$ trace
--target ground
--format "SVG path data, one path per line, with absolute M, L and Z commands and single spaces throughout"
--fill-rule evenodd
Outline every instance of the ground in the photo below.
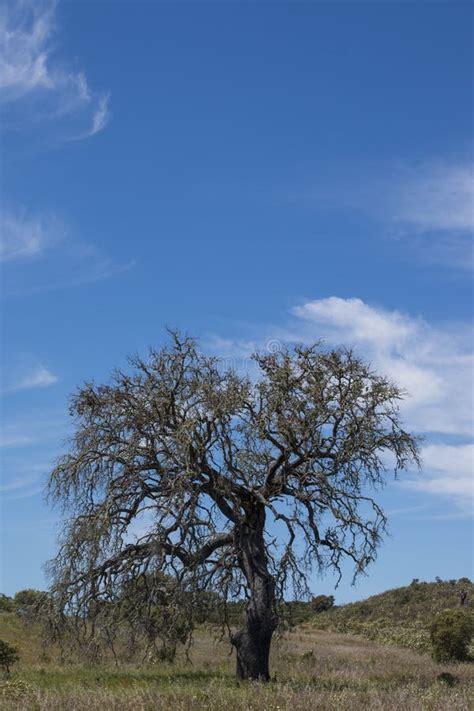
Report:
M 49 660 L 45 652 L 24 638 L 20 640 L 23 661 L 16 668 L 9 682 L 3 682 L 0 692 L 0 708 L 27 711 L 36 709 L 77 711 L 88 709 L 138 711 L 148 709 L 167 711 L 193 711 L 209 709 L 213 711 L 305 711 L 317 709 L 333 711 L 376 709 L 380 711 L 474 709 L 474 664 L 440 665 L 433 662 L 428 655 L 348 635 L 315 629 L 310 625 L 305 625 L 275 640 L 272 656 L 273 681 L 269 684 L 239 683 L 234 678 L 235 659 L 228 645 L 215 639 L 209 630 L 198 630 L 188 663 L 181 655 L 173 665 L 163 664 L 149 668 L 130 668 L 61 666 Z M 10 641 L 15 623 L 12 618 L 10 628 L 4 623 L 0 635 Z M 444 671 L 454 676 L 445 680 L 438 678 Z

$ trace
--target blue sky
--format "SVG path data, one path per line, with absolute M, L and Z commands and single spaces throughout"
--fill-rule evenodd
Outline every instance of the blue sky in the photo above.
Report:
M 472 54 L 472 4 L 454 2 L 366 2 L 263 3 L 59 2 L 23 0 L 5 5 L 0 14 L 0 99 L 2 107 L 1 240 L 2 280 L 1 589 L 10 594 L 23 587 L 45 587 L 41 564 L 54 554 L 59 515 L 45 504 L 43 490 L 47 475 L 69 432 L 67 397 L 86 379 L 105 380 L 113 366 L 124 364 L 126 355 L 163 342 L 168 324 L 198 335 L 203 346 L 244 370 L 250 350 L 321 338 L 330 343 L 347 343 L 411 392 L 402 409 L 407 426 L 424 436 L 424 470 L 390 482 L 380 497 L 389 515 L 391 532 L 368 576 L 351 588 L 349 574 L 335 593 L 341 603 L 421 578 L 472 576 L 472 374 L 472 288 L 474 212 Z M 313 581 L 314 592 L 332 593 L 334 582 L 330 575 Z

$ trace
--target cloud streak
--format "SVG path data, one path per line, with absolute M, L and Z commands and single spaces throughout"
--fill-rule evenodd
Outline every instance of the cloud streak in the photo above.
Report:
M 134 265 L 133 261 L 118 263 L 93 244 L 74 239 L 68 229 L 54 214 L 47 217 L 29 216 L 4 210 L 0 214 L 0 262 L 4 263 L 2 286 L 3 294 L 11 296 L 17 296 L 73 287 L 102 280 L 128 270 Z
M 108 107 L 109 96 L 92 90 L 84 73 L 69 69 L 66 63 L 57 57 L 54 40 L 57 33 L 56 4 L 53 0 L 22 0 L 15 2 L 8 0 L 0 13 L 0 101 L 3 107 L 4 123 L 7 128 L 29 125 L 33 125 L 32 121 L 25 122 L 25 114 L 35 115 L 34 124 L 41 124 L 47 121 L 56 125 L 64 139 L 75 135 L 83 138 L 95 135 L 106 127 L 110 114 Z
M 48 387 L 58 382 L 58 377 L 51 373 L 48 369 L 41 365 L 38 366 L 11 386 L 8 390 L 11 391 L 25 390 Z
M 317 186 L 292 196 L 293 200 L 319 210 L 353 210 L 378 223 L 389 237 L 398 239 L 414 249 L 426 260 L 470 271 L 474 266 L 474 173 L 471 157 L 467 160 L 433 160 L 413 166 L 406 165 L 363 167 L 355 173 L 353 167 L 345 166 L 343 178 L 327 176 L 324 186 Z
M 422 449 L 422 457 L 427 474 L 421 478 L 404 483 L 407 487 L 432 493 L 453 496 L 463 499 L 471 508 L 474 501 L 474 481 L 473 477 L 474 467 L 474 444 L 456 445 L 441 444 L 443 445 L 428 445 Z
M 392 205 L 392 220 L 408 224 L 424 232 L 442 230 L 447 230 L 453 232 L 474 230 L 474 173 L 471 165 L 441 164 L 431 165 L 407 175 L 395 188 L 389 201 Z
M 6 210 L 0 210 L 0 262 L 6 262 L 20 260 L 29 260 L 40 255 L 49 247 L 62 238 L 61 229 L 57 221 L 43 219 L 38 217 L 30 218 L 20 216 Z
M 21 357 L 15 366 L 3 368 L 1 375 L 1 392 L 4 394 L 18 391 L 35 389 L 48 387 L 58 382 L 58 377 L 42 364 L 30 358 Z M 10 357 L 10 362 L 14 359 Z

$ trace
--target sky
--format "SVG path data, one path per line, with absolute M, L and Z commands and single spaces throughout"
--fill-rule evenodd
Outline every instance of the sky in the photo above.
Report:
M 473 575 L 473 339 L 472 335 L 474 199 L 473 146 L 473 5 L 454 1 L 308 2 L 167 2 L 8 0 L 0 10 L 1 191 L 0 219 L 1 299 L 1 590 L 8 594 L 27 587 L 45 588 L 44 562 L 54 556 L 62 514 L 45 501 L 45 483 L 57 457 L 66 450 L 71 429 L 67 400 L 84 381 L 106 382 L 113 367 L 126 364 L 126 356 L 166 342 L 166 325 L 197 336 L 202 347 L 244 373 L 252 349 L 275 350 L 285 344 L 323 339 L 327 345 L 346 344 L 409 392 L 401 410 L 406 427 L 422 436 L 423 471 L 409 471 L 396 481 L 389 475 L 379 498 L 388 515 L 390 532 L 368 574 L 352 587 L 349 572 L 334 593 L 334 576 L 312 577 L 313 593 L 335 594 L 338 604 L 420 580 L 451 579 Z

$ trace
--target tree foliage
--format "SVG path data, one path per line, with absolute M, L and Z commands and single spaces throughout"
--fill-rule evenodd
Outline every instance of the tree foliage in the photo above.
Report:
M 430 627 L 430 635 L 434 659 L 439 662 L 460 661 L 466 661 L 469 657 L 469 645 L 474 632 L 474 621 L 472 615 L 459 608 L 457 609 L 448 609 L 441 612 L 436 615 Z
M 318 595 L 312 599 L 310 604 L 312 612 L 318 613 L 323 612 L 330 609 L 334 606 L 334 596 L 330 595 L 331 596 L 323 595 Z
M 194 591 L 217 590 L 224 599 L 247 598 L 244 626 L 230 638 L 237 651 L 238 674 L 247 678 L 268 678 L 268 651 L 278 617 L 276 604 L 290 584 L 296 594 L 308 593 L 307 576 L 312 569 L 341 568 L 344 557 L 352 561 L 356 576 L 374 559 L 386 525 L 386 517 L 369 490 L 383 484 L 388 467 L 400 471 L 419 461 L 415 439 L 401 427 L 397 406 L 404 393 L 346 349 L 326 350 L 318 345 L 253 356 L 260 375 L 255 380 L 221 368 L 218 359 L 202 355 L 193 339 L 173 334 L 170 345 L 143 358 L 133 357 L 127 371 L 116 370 L 107 385 L 85 384 L 72 399 L 71 412 L 76 426 L 69 453 L 62 457 L 50 477 L 50 497 L 63 506 L 68 515 L 60 550 L 50 567 L 54 597 L 60 609 L 81 619 L 93 615 L 98 603 L 115 603 L 133 581 L 147 580 L 147 594 L 152 600 L 161 584 L 159 573 L 176 580 L 176 593 L 190 600 Z

